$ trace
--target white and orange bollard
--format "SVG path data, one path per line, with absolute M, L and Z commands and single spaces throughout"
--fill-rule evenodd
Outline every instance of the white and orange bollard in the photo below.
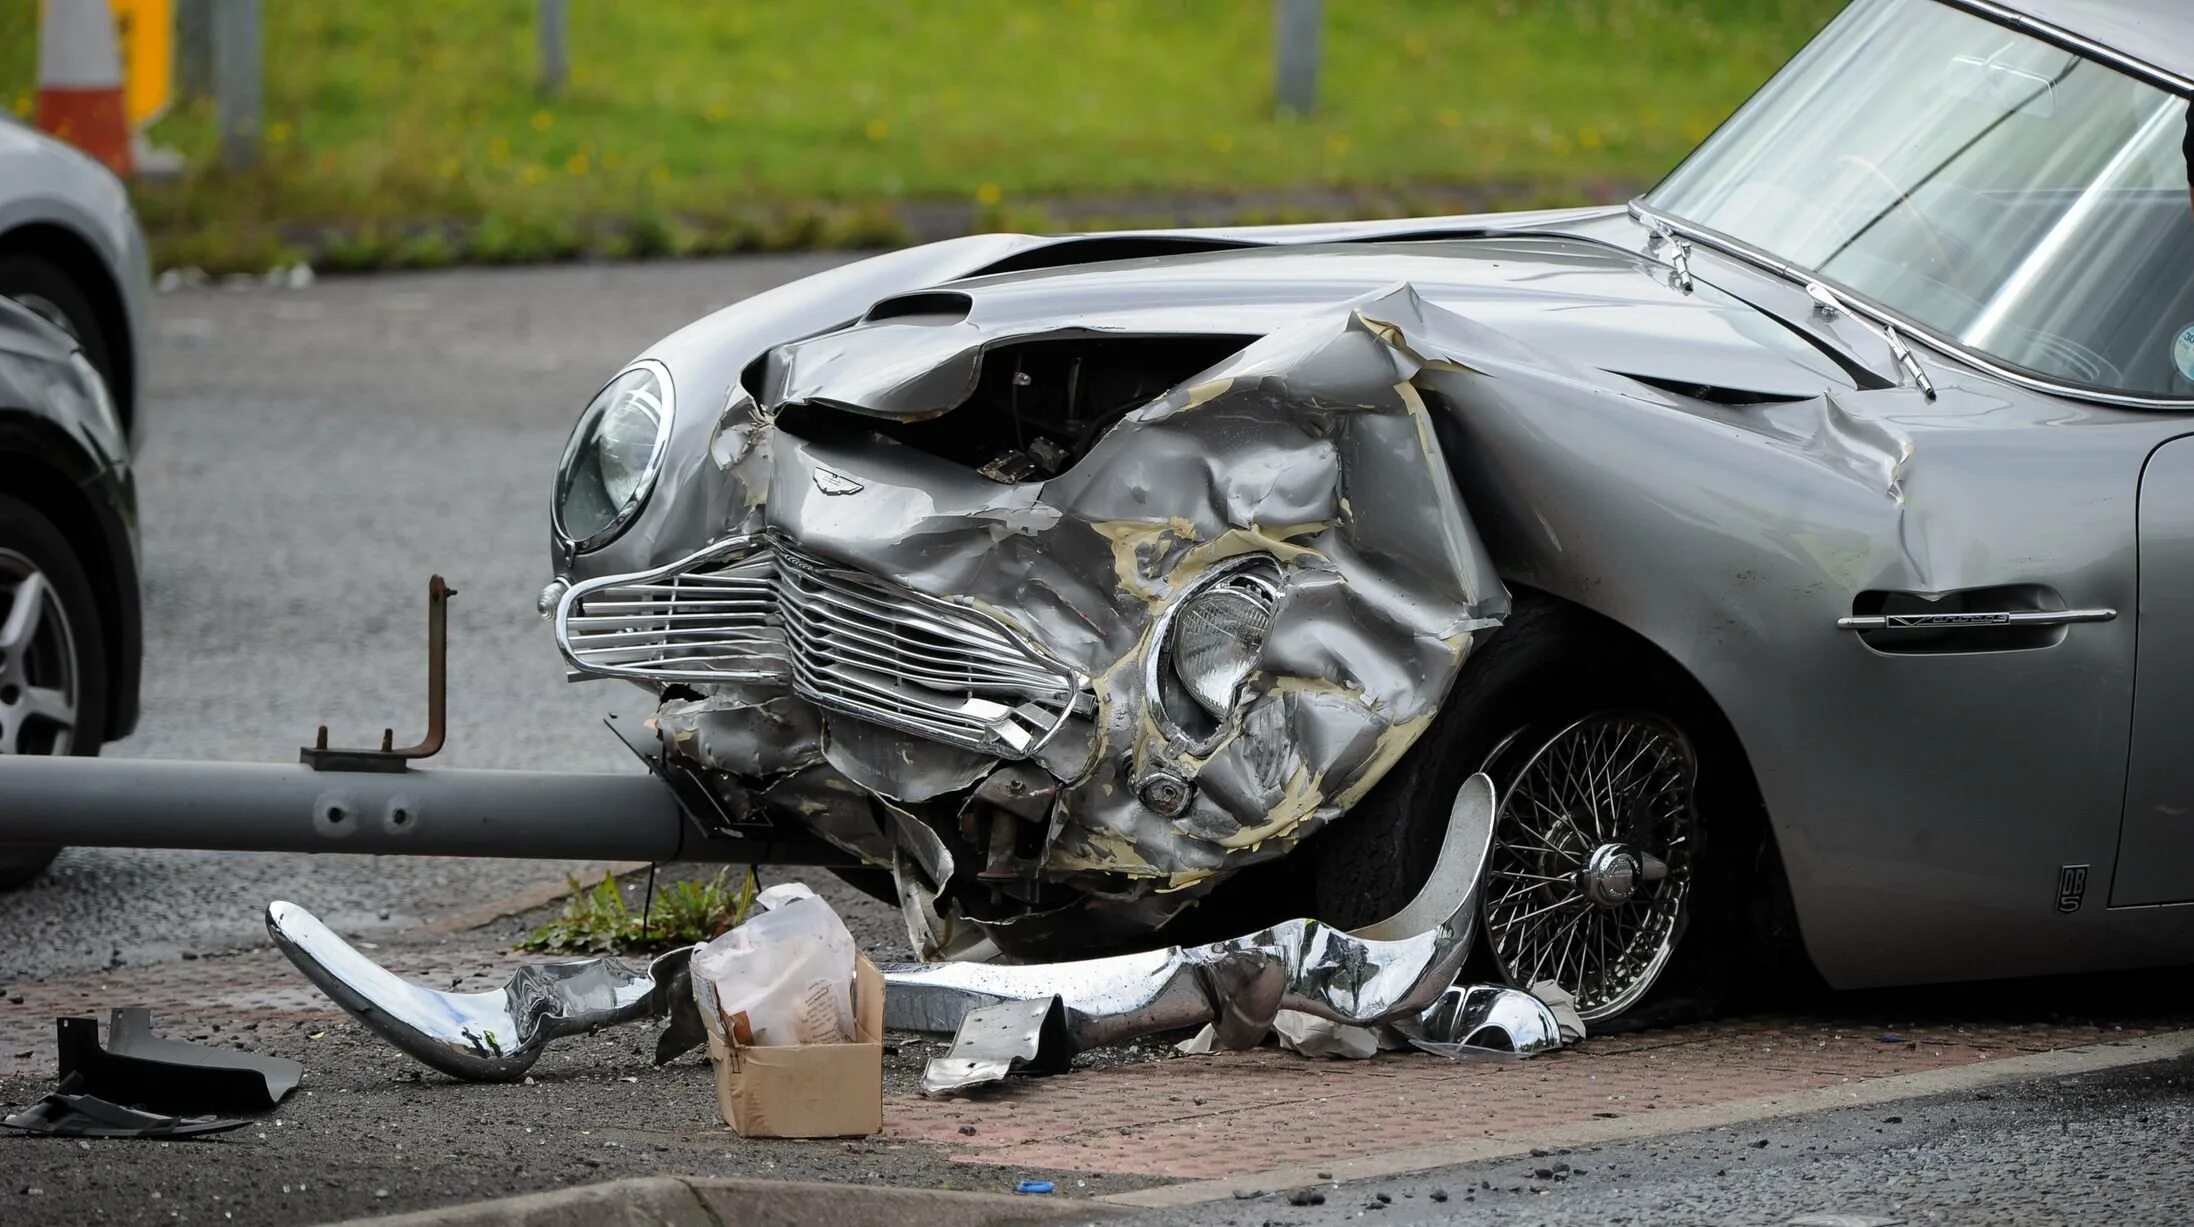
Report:
M 132 130 L 117 47 L 113 13 L 107 0 L 48 0 L 40 32 L 37 126 L 89 154 L 121 176 L 132 171 Z

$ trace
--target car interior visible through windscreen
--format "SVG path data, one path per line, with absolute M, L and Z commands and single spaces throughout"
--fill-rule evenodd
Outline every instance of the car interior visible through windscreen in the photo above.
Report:
M 2052 380 L 2147 397 L 2194 397 L 2194 174 L 2188 101 L 2110 67 L 1933 0 L 1861 0 L 1645 200 L 1649 206 L 1770 253 L 1969 349 Z

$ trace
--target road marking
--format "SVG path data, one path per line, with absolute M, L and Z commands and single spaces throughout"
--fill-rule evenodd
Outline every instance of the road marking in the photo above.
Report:
M 1873 1105 L 1970 1090 L 2033 1078 L 2071 1076 L 2166 1060 L 2194 1053 L 2194 1029 L 2115 1042 L 1976 1062 L 1950 1068 L 1874 1078 L 1838 1086 L 1612 1119 L 1599 1119 L 1342 1159 L 1287 1165 L 1227 1178 L 1186 1182 L 1103 1196 L 1094 1200 L 1143 1208 L 1173 1208 L 1322 1184 L 1396 1176 L 1526 1155 L 1534 1148 L 1597 1146 L 1848 1107 Z

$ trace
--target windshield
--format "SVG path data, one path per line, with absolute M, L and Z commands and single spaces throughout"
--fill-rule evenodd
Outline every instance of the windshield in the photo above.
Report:
M 2189 187 L 2189 102 L 2102 65 L 1933 0 L 1858 0 L 1646 199 L 1647 206 L 1806 269 L 1929 332 L 2033 375 L 2143 397 L 2194 398 L 2194 190 Z

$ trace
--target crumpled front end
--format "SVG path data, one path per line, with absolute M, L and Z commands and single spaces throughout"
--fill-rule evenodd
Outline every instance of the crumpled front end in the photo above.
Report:
M 795 820 L 895 877 L 919 955 L 953 951 L 981 935 L 1096 946 L 1159 926 L 1230 873 L 1280 856 L 1354 806 L 1425 730 L 1477 635 L 1499 624 L 1507 598 L 1460 502 L 1420 387 L 1435 373 L 1472 373 L 1452 356 L 1506 343 L 1400 287 L 1340 305 L 1254 340 L 1131 335 L 971 316 L 949 293 L 771 353 L 752 394 L 738 389 L 711 438 L 705 479 L 725 483 L 723 535 L 668 567 L 579 583 L 557 609 L 558 640 L 574 667 L 663 687 L 656 727 L 668 751 L 700 770 L 733 814 L 753 809 Z M 1030 433 L 1023 405 L 1065 388 L 1053 429 Z M 1093 386 L 1137 406 L 1106 417 Z

